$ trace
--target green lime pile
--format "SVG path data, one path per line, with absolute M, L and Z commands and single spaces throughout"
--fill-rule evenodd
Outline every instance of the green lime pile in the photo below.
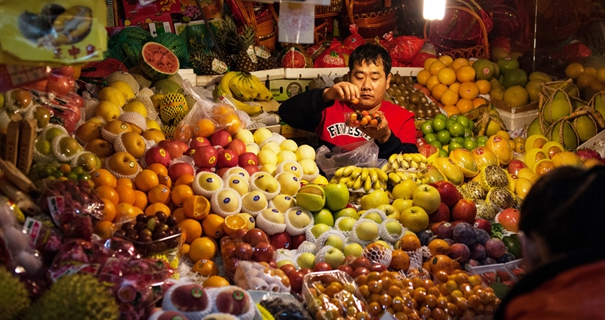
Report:
M 34 182 L 45 179 L 54 179 L 78 181 L 91 179 L 90 173 L 86 171 L 83 167 L 79 166 L 72 167 L 66 164 L 62 164 L 54 162 L 50 163 L 43 163 L 35 164 L 27 176 Z
M 426 142 L 436 147 L 440 156 L 448 156 L 450 151 L 460 148 L 464 148 L 470 151 L 479 146 L 484 146 L 489 137 L 484 136 L 474 137 L 474 122 L 463 115 L 453 115 L 449 117 L 440 113 L 433 119 L 428 120 L 420 125 L 420 130 L 423 132 Z

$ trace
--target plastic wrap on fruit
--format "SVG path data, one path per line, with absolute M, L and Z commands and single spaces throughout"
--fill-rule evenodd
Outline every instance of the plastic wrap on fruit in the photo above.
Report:
M 48 89 L 42 90 L 37 89 L 31 86 L 22 87 L 31 93 L 34 104 L 40 105 L 48 109 L 51 114 L 50 123 L 60 124 L 65 127 L 69 134 L 73 133 L 77 123 L 80 119 L 81 115 L 81 108 L 84 106 L 82 97 L 72 90 L 67 90 L 60 85 L 57 78 L 57 83 L 49 81 L 47 87 L 51 85 L 52 90 L 57 90 L 61 92 L 67 91 L 67 94 L 59 95 L 53 91 L 48 91 Z M 69 87 L 69 81 L 67 81 L 66 86 Z
M 49 278 L 53 281 L 55 281 L 64 275 L 79 272 L 84 272 L 94 274 L 97 272 L 99 265 L 92 260 L 93 246 L 91 242 L 78 239 L 70 239 L 63 244 L 55 257 L 51 266 L 48 272 Z
M 350 35 L 345 38 L 343 42 L 344 45 L 352 51 L 358 47 L 359 46 L 366 43 L 364 38 L 358 33 L 358 26 L 354 24 L 350 24 L 349 27 Z
M 346 48 L 341 48 L 341 44 L 338 40 L 334 39 L 328 48 L 318 56 L 314 63 L 314 68 L 327 68 L 342 67 L 346 67 L 346 63 L 345 58 L 341 51 L 346 51 Z
M 42 222 L 38 235 L 35 240 L 34 247 L 38 252 L 45 264 L 50 265 L 52 261 L 59 251 L 64 239 L 63 235 L 49 220 Z

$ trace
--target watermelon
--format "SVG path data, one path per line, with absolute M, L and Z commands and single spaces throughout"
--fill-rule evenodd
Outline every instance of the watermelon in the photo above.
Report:
M 180 66 L 178 58 L 173 52 L 161 44 L 153 42 L 148 42 L 143 47 L 141 51 L 140 67 L 144 74 L 152 80 L 157 80 L 164 79 L 178 72 Z
M 152 41 L 160 44 L 164 46 L 170 50 L 178 57 L 179 61 L 182 65 L 186 65 L 188 58 L 188 53 L 187 44 L 185 40 L 181 37 L 173 33 L 162 33 L 156 37 L 151 40 Z

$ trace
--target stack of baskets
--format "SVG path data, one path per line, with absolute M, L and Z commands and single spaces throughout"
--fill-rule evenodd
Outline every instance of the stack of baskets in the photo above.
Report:
M 278 33 L 277 24 L 278 17 L 275 11 L 273 4 L 268 4 L 269 14 L 265 14 L 259 17 L 257 17 L 254 9 L 253 2 L 249 1 L 235 0 L 235 2 L 243 19 L 247 25 L 252 26 L 256 32 L 256 45 L 260 45 L 264 46 L 271 51 L 275 50 Z
M 353 23 L 357 25 L 359 34 L 366 40 L 373 40 L 376 36 L 380 37 L 384 34 L 395 30 L 397 23 L 397 18 L 395 8 L 391 4 L 391 0 L 376 0 L 345 0 L 345 4 L 343 20 L 345 27 Z M 340 28 L 346 30 L 349 28 Z
M 321 43 L 326 39 L 328 35 L 328 31 L 332 29 L 334 21 L 333 18 L 339 15 L 342 9 L 343 5 L 342 0 L 331 0 L 330 5 L 326 6 L 322 6 L 318 5 L 315 6 L 315 17 L 316 21 L 315 26 L 315 43 Z

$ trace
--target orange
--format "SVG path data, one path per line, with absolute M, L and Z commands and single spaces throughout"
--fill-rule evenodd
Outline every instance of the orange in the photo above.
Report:
M 216 256 L 217 251 L 217 247 L 216 242 L 212 239 L 208 237 L 199 237 L 193 241 L 190 245 L 189 256 L 194 263 L 202 259 L 211 260 Z
M 112 173 L 105 169 L 96 169 L 91 172 L 91 179 L 92 181 L 95 185 L 95 187 L 103 186 L 107 186 L 112 188 L 116 186 L 116 179 L 114 175 Z
M 456 72 L 460 67 L 464 66 L 468 66 L 470 65 L 468 60 L 464 58 L 457 58 L 452 62 L 451 66 Z
M 151 204 L 160 202 L 158 203 L 168 204 L 170 200 L 170 188 L 167 186 L 162 184 L 158 184 L 158 185 L 149 190 L 148 195 L 147 193 L 149 203 Z
M 142 191 L 138 190 L 134 190 L 134 201 L 133 205 L 138 208 L 144 210 L 147 206 L 148 201 L 147 200 L 147 194 Z
M 475 83 L 479 90 L 479 93 L 482 94 L 489 94 L 489 93 L 491 90 L 491 83 L 487 80 L 477 80 Z
M 185 234 L 186 238 L 185 242 L 190 244 L 195 240 L 201 237 L 202 233 L 202 226 L 198 221 L 191 219 L 186 219 L 177 224 L 179 225 L 179 226 Z
M 211 276 L 202 283 L 202 286 L 207 288 L 210 287 L 222 287 L 229 286 L 230 284 L 228 280 L 223 277 L 216 275 L 212 276 Z
M 128 222 L 134 222 L 138 213 L 138 212 L 135 207 L 127 203 L 119 203 L 116 207 L 116 217 L 114 221 L 119 224 L 122 224 Z
M 162 174 L 167 175 L 168 175 L 168 171 L 166 167 L 163 165 L 159 163 L 154 163 L 150 165 L 146 168 L 154 172 L 158 175 Z
M 434 57 L 431 57 L 426 59 L 423 65 L 424 69 L 428 71 L 430 66 L 433 62 L 438 61 L 438 59 Z
M 397 250 L 392 251 L 392 255 L 391 264 L 390 262 L 389 268 L 399 271 L 400 270 L 407 271 L 409 268 L 410 264 L 410 260 L 409 256 L 405 251 L 401 249 L 397 249 Z
M 171 193 L 171 200 L 174 205 L 178 207 L 181 207 L 186 199 L 193 196 L 193 191 L 191 187 L 187 185 L 183 184 L 174 187 Z
M 447 55 L 442 55 L 444 56 L 441 56 L 437 59 L 440 61 L 447 67 L 449 67 L 453 62 L 453 58 L 451 56 Z
M 217 118 L 216 116 L 215 118 L 219 123 L 221 125 L 225 126 L 227 131 L 232 134 L 234 134 L 238 132 L 241 126 L 241 122 L 239 117 L 236 112 L 232 112 Z
M 182 243 L 180 248 L 179 253 L 181 256 L 187 255 L 189 254 L 190 246 L 190 245 L 186 243 Z
M 116 184 L 117 186 L 124 185 L 129 187 L 132 189 L 134 189 L 134 185 L 132 181 L 128 178 L 119 178 L 118 180 L 117 178 Z
M 487 105 L 489 102 L 485 99 L 481 97 L 478 97 L 472 100 L 475 109 L 483 105 Z
M 436 85 L 435 85 L 431 91 L 431 94 L 435 99 L 440 100 L 443 93 L 448 90 L 448 87 L 445 85 L 440 83 Z
M 178 223 L 186 219 L 188 217 L 185 215 L 185 211 L 184 208 L 176 208 L 172 213 L 172 214 L 175 218 L 177 222 Z
M 441 95 L 441 99 L 440 100 L 442 104 L 447 105 L 454 105 L 458 102 L 459 96 L 458 98 L 458 93 L 454 91 L 448 89 Z
M 158 179 L 160 184 L 166 185 L 168 188 L 172 188 L 172 181 L 168 174 L 158 174 Z
M 399 249 L 406 251 L 413 251 L 418 249 L 421 247 L 421 243 L 419 239 L 415 234 L 411 233 L 406 233 L 399 241 Z
M 439 80 L 437 76 L 433 75 L 431 75 L 427 81 L 426 86 L 426 87 L 428 90 L 432 90 L 438 83 L 439 85 Z
M 185 200 L 183 205 L 184 213 L 186 217 L 198 220 L 204 220 L 208 215 L 211 207 L 210 203 L 206 197 L 199 195 L 196 195 L 189 197 Z
M 449 254 L 450 248 L 449 244 L 444 240 L 442 239 L 435 239 L 431 241 L 430 241 L 428 245 L 428 248 L 432 255 L 442 254 L 447 255 Z
M 455 262 L 450 258 L 446 255 L 441 254 L 437 254 L 430 258 L 429 262 L 430 270 L 431 274 L 435 274 L 440 271 L 444 271 L 448 274 L 452 274 L 455 268 Z
M 456 71 L 456 76 L 458 81 L 462 83 L 465 82 L 473 81 L 475 80 L 476 72 L 474 68 L 470 66 L 462 66 L 457 70 Z
M 195 138 L 196 137 L 203 137 L 207 138 L 208 137 L 214 133 L 216 129 L 216 125 L 214 121 L 210 119 L 206 118 L 201 118 L 196 124 L 193 130 Z
M 428 80 L 431 76 L 430 72 L 426 70 L 420 70 L 416 77 L 418 84 L 423 85 L 421 86 L 426 86 Z
M 100 221 L 95 225 L 94 229 L 94 233 L 98 235 L 100 238 L 105 239 L 110 238 L 115 230 L 115 226 L 112 222 L 103 220 L 104 221 Z
M 178 126 L 175 131 L 173 138 L 187 143 L 191 140 L 194 134 L 194 131 L 193 126 L 185 124 Z
M 145 212 L 144 213 L 149 216 L 154 215 L 158 212 L 162 212 L 166 214 L 166 216 L 170 216 L 171 212 L 170 208 L 166 205 L 162 203 L 154 203 L 144 208 Z
M 103 198 L 107 199 L 117 205 L 118 204 L 120 199 L 118 194 L 114 188 L 112 187 L 102 185 L 96 188 L 95 187 L 95 192 L 98 196 L 99 198 Z
M 474 106 L 472 101 L 468 99 L 459 99 L 459 100 L 456 104 L 456 106 L 460 112 L 461 113 L 466 113 L 474 109 Z
M 462 82 L 460 86 L 458 91 L 460 98 L 470 99 L 471 100 L 475 99 L 478 95 L 479 94 L 479 90 L 477 86 L 474 82 Z
M 105 198 L 101 198 L 100 200 L 103 201 L 104 205 L 103 212 L 104 216 L 102 220 L 104 221 L 108 221 L 110 222 L 114 220 L 116 215 L 116 207 L 114 203 L 110 200 Z
M 152 188 L 159 184 L 158 176 L 155 172 L 149 169 L 144 169 L 137 174 L 135 178 L 135 184 L 138 190 L 145 192 L 147 192 Z
M 582 75 L 585 71 L 583 66 L 579 63 L 571 63 L 566 67 L 565 71 L 565 75 L 569 78 L 576 79 Z
M 455 82 L 448 87 L 450 91 L 451 90 L 455 92 L 458 93 L 459 88 L 460 84 L 459 82 Z
M 456 73 L 453 69 L 449 68 L 443 68 L 438 72 L 437 76 L 440 82 L 441 83 L 445 85 L 450 85 L 456 82 L 457 78 Z
M 205 277 L 215 276 L 218 275 L 218 268 L 216 264 L 215 264 L 213 260 L 203 259 L 199 259 L 194 265 L 191 270 Z
M 234 235 L 236 231 L 241 229 L 245 229 L 247 228 L 247 224 L 246 219 L 245 221 L 243 217 L 236 215 L 230 215 L 225 218 L 224 225 L 224 230 L 226 234 L 230 236 Z
M 214 239 L 219 239 L 225 234 L 224 229 L 224 218 L 216 214 L 209 214 L 202 222 L 203 231 L 205 235 Z
M 446 113 L 448 117 L 452 115 L 459 114 L 460 114 L 460 110 L 454 105 L 447 105 L 442 108 Z
M 435 61 L 429 66 L 429 70 L 428 70 L 431 74 L 432 75 L 437 75 L 440 70 L 446 67 L 444 63 L 440 61 Z
M 115 189 L 115 190 L 118 194 L 119 198 L 119 203 L 127 203 L 131 205 L 134 205 L 135 199 L 135 195 L 134 190 L 130 187 L 124 184 L 118 184 Z
M 191 187 L 194 180 L 195 176 L 190 174 L 184 174 L 177 178 L 177 179 L 174 183 L 175 187 L 181 185 L 187 185 Z
M 64 164 L 66 163 L 62 164 L 58 167 L 59 171 L 65 174 L 70 173 L 71 171 L 71 166 L 68 164 Z

